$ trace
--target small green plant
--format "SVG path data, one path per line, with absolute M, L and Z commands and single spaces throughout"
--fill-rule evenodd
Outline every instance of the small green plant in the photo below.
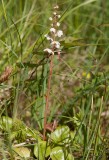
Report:
M 6 138 L 9 142 L 9 140 L 13 143 L 12 147 L 12 151 L 15 156 L 17 155 L 23 158 L 27 158 L 31 156 L 31 154 L 35 154 L 33 155 L 40 160 L 44 160 L 47 157 L 52 159 L 55 160 L 58 158 L 63 159 L 72 160 L 73 158 L 72 154 L 69 153 L 70 148 L 72 141 L 72 135 L 68 126 L 60 126 L 56 128 L 56 130 L 51 133 L 48 133 L 47 136 L 47 141 L 45 141 L 43 140 L 43 136 L 37 131 L 33 129 L 28 127 L 21 121 L 17 119 L 13 121 L 11 118 L 3 116 L 1 120 L 0 121 L 0 131 L 4 132 L 4 137 L 6 134 Z M 28 143 L 31 143 L 30 147 L 28 147 Z M 33 142 L 33 146 L 32 144 Z M 34 147 L 31 147 L 32 146 Z

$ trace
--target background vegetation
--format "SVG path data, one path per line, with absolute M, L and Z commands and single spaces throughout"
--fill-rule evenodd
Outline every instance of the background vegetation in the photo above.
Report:
M 60 0 L 6 0 L 0 0 L 0 159 L 30 159 L 37 159 L 42 160 L 46 159 L 59 160 L 71 160 L 75 159 L 80 160 L 107 160 L 109 156 L 108 138 L 109 134 L 109 128 L 108 124 L 109 120 L 109 113 L 108 109 L 109 103 L 109 68 L 108 64 L 109 60 L 109 37 L 109 14 L 108 10 L 109 6 L 109 2 L 105 0 L 68 0 L 64 1 Z M 42 51 L 49 46 L 43 35 L 47 33 L 51 26 L 49 20 L 53 12 L 53 6 L 58 4 L 60 8 L 59 9 L 61 28 L 64 32 L 64 36 L 60 41 L 62 48 L 61 57 L 59 61 L 57 55 L 54 56 L 54 62 L 53 71 L 50 94 L 49 108 L 47 112 L 47 120 L 48 124 L 46 141 L 43 140 L 44 116 L 48 75 L 49 71 L 49 56 Z M 55 123 L 55 130 L 53 127 Z

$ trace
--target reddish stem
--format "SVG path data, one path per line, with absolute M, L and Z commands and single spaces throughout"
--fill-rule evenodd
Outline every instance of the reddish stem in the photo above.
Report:
M 46 104 L 44 114 L 44 125 L 43 136 L 43 140 L 46 140 L 46 132 L 47 118 L 47 112 L 49 108 L 49 100 L 50 92 L 51 80 L 52 76 L 53 64 L 53 55 L 54 57 L 53 53 L 50 57 L 50 67 L 48 68 L 50 68 L 49 72 L 48 83 L 46 97 Z

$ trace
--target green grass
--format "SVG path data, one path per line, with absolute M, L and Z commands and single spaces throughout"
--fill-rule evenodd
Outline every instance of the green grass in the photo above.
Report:
M 108 125 L 109 119 L 108 111 L 109 95 L 109 65 L 108 67 L 109 55 L 108 53 L 109 49 L 108 43 L 109 29 L 108 14 L 109 2 L 105 0 L 74 0 L 76 1 L 69 0 L 65 1 L 59 0 L 53 1 L 49 0 L 46 2 L 43 0 L 1 0 L 0 3 L 0 81 L 0 159 L 11 160 L 19 157 L 19 159 L 34 159 L 37 157 L 38 160 L 50 159 L 49 147 L 57 153 L 55 156 L 51 154 L 51 159 L 55 160 L 56 156 L 61 160 L 63 155 L 65 160 L 75 159 L 76 160 L 107 160 L 109 155 L 108 150 L 109 150 L 108 143 L 109 129 Z M 61 28 L 64 32 L 64 36 L 60 41 L 62 47 L 61 60 L 59 60 L 57 55 L 54 56 L 53 65 L 54 63 L 53 70 L 50 93 L 49 106 L 47 121 L 49 123 L 48 128 L 53 128 L 49 125 L 52 124 L 57 123 L 56 129 L 57 135 L 57 140 L 54 138 L 56 134 L 54 130 L 52 134 L 50 130 L 47 130 L 47 136 L 46 143 L 42 138 L 44 126 L 44 117 L 46 101 L 47 84 L 49 77 L 49 58 L 43 51 L 44 49 L 50 47 L 44 36 L 49 30 L 51 26 L 50 25 L 49 17 L 52 16 L 53 8 L 55 4 L 59 4 L 59 9 Z M 21 150 L 25 149 L 24 155 L 23 155 L 13 147 L 18 146 L 22 147 Z M 6 66 L 12 70 L 11 74 L 6 70 Z M 31 152 L 30 158 L 24 158 L 28 153 Z M 57 150 L 61 151 L 59 156 Z M 59 132 L 62 136 L 60 139 Z

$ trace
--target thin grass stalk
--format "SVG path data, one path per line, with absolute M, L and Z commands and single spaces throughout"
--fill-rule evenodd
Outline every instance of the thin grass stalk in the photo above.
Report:
M 88 160 L 89 158 L 90 150 L 93 142 L 93 138 L 94 140 L 96 130 L 99 129 L 99 123 L 100 125 L 99 121 L 100 123 L 100 117 L 102 109 L 103 99 L 103 98 L 102 96 L 101 103 L 98 115 L 98 120 L 95 126 L 94 125 L 94 130 L 92 132 L 91 139 L 90 137 L 89 145 L 87 147 L 87 154 L 85 153 L 83 157 L 83 159 Z M 95 150 L 97 146 L 95 146 L 94 149 Z M 98 143 L 94 144 L 97 145 L 97 144 Z M 98 132 L 97 131 L 97 133 L 98 133 Z M 86 151 L 85 150 L 85 152 L 86 152 Z M 95 152 L 95 151 L 94 150 L 94 152 Z M 93 153 L 93 155 L 94 155 L 94 154 Z M 86 155 L 86 156 L 85 157 L 85 155 Z M 93 160 L 94 160 L 94 159 L 93 158 Z
M 91 109 L 89 117 L 88 129 L 87 132 L 87 141 L 89 138 L 89 134 L 91 125 L 91 121 L 93 114 L 92 116 L 94 106 L 93 103 L 93 94 L 92 96 Z
M 99 109 L 98 120 L 98 125 L 96 134 L 95 143 L 93 155 L 93 159 L 92 160 L 96 159 L 94 158 L 96 153 L 98 139 L 98 135 L 100 130 L 100 121 L 102 109 L 103 103 L 103 96 L 102 96 L 101 100 L 100 111 Z

